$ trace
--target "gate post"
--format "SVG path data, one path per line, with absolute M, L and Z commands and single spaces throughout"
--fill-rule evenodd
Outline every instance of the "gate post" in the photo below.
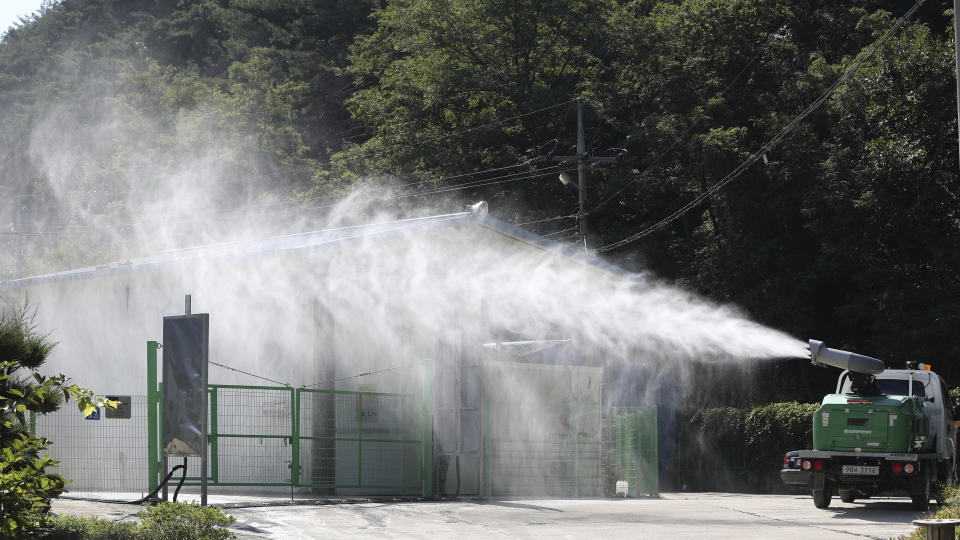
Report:
M 291 432 L 291 488 L 299 487 L 300 481 L 300 416 L 301 388 L 291 388 L 292 409 L 291 414 L 292 421 Z
M 652 405 L 648 410 L 647 420 L 645 424 L 646 436 L 646 454 L 648 463 L 646 468 L 647 482 L 647 495 L 655 497 L 659 497 L 659 432 L 658 409 L 656 405 Z
M 484 425 L 483 436 L 483 448 L 484 452 L 483 465 L 483 491 L 482 496 L 488 498 L 492 497 L 493 489 L 492 481 L 493 475 L 493 445 L 490 434 L 491 432 L 491 409 L 489 397 L 484 395 L 483 399 L 485 408 L 483 416 Z
M 209 466 L 210 472 L 209 476 L 212 478 L 214 483 L 219 483 L 219 464 L 218 460 L 219 452 L 218 421 L 218 417 L 219 413 L 217 403 L 217 387 L 208 387 L 209 403 L 209 420 L 208 441 L 210 453 Z
M 433 397 L 434 363 L 433 358 L 427 358 L 423 360 L 422 377 L 421 420 L 420 445 L 420 471 L 421 493 L 424 498 L 433 498 L 433 408 L 434 402 Z
M 155 341 L 147 341 L 147 412 L 148 474 L 148 492 L 152 493 L 159 486 L 160 466 L 160 456 L 158 440 L 159 430 L 158 414 L 159 400 L 159 391 L 157 385 L 157 351 L 160 345 Z
M 574 439 L 573 437 L 574 449 L 574 487 L 574 498 L 580 498 L 580 455 L 579 442 L 580 428 L 579 424 L 580 416 L 580 408 L 578 400 L 574 400 L 573 406 L 574 410 L 573 415 Z

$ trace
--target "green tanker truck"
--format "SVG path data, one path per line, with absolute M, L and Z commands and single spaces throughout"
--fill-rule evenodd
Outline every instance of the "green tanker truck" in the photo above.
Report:
M 837 367 L 844 370 L 838 380 L 836 393 L 827 395 L 813 417 L 813 450 L 800 451 L 801 468 L 810 472 L 809 486 L 816 508 L 827 508 L 835 492 L 846 503 L 881 493 L 907 492 L 916 510 L 926 510 L 937 485 L 953 480 L 956 454 L 956 411 L 943 380 L 927 366 L 918 362 L 908 362 L 905 369 L 889 369 L 878 359 L 826 347 L 820 341 L 809 340 L 813 365 Z

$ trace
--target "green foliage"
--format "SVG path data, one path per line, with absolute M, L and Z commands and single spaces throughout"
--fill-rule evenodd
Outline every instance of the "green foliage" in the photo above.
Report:
M 33 438 L 23 434 L 19 434 L 12 436 L 8 435 L 0 451 L 0 532 L 0 536 L 7 538 L 29 538 L 41 523 L 44 515 L 49 507 L 49 500 L 59 495 L 63 491 L 64 479 L 58 475 L 47 473 L 46 467 L 55 466 L 56 462 L 45 455 L 41 457 L 40 454 L 49 444 L 46 440 Z
M 0 198 L 0 221 L 28 230 L 63 230 L 62 234 L 26 236 L 0 246 L 0 276 L 36 273 L 120 259 L 142 248 L 128 239 L 145 230 L 154 239 L 157 222 L 190 223 L 200 213 L 227 218 L 204 222 L 202 242 L 233 233 L 237 207 L 345 194 L 357 180 L 371 176 L 392 178 L 407 191 L 487 180 L 501 183 L 398 200 L 397 205 L 445 205 L 487 199 L 495 216 L 517 222 L 539 222 L 533 232 L 548 234 L 570 227 L 570 221 L 539 221 L 576 213 L 578 198 L 540 164 L 513 169 L 533 156 L 571 154 L 575 121 L 571 97 L 584 97 L 588 146 L 595 155 L 620 146 L 630 151 L 614 166 L 591 169 L 586 196 L 592 245 L 605 245 L 647 228 L 707 191 L 789 124 L 879 38 L 907 8 L 894 0 L 791 2 L 784 0 L 695 0 L 619 2 L 611 0 L 425 0 L 300 2 L 132 0 L 49 2 L 40 13 L 5 33 L 0 45 Z M 954 329 L 960 325 L 960 238 L 955 209 L 960 186 L 957 163 L 952 25 L 940 6 L 926 6 L 830 98 L 734 182 L 655 234 L 603 255 L 630 269 L 649 271 L 721 301 L 733 301 L 758 320 L 795 335 L 821 338 L 838 347 L 872 352 L 894 365 L 911 358 L 957 358 L 960 348 Z M 787 377 L 804 382 L 804 393 L 817 385 L 798 364 Z M 960 367 L 944 361 L 935 368 L 949 380 L 960 374 Z M 505 168 L 534 176 L 504 180 Z M 172 192 L 187 204 L 165 204 Z
M 818 405 L 787 402 L 767 405 L 750 409 L 728 407 L 697 410 L 679 432 L 679 473 L 681 481 L 693 489 L 726 491 L 740 489 L 766 490 L 777 489 L 780 484 L 779 474 L 784 452 L 808 448 L 811 444 L 812 415 Z
M 235 519 L 218 508 L 178 503 L 169 503 L 165 502 L 138 512 L 141 523 L 118 522 L 97 518 L 88 518 L 72 516 L 56 516 L 49 519 L 46 524 L 51 531 L 51 536 L 55 537 L 59 534 L 72 533 L 80 540 L 220 540 L 235 538 L 235 534 L 227 528 Z
M 937 509 L 917 519 L 960 519 L 960 486 L 949 485 L 941 487 L 942 491 L 941 497 L 937 500 L 942 500 L 944 504 L 940 505 Z M 907 536 L 901 536 L 899 540 L 926 540 L 926 535 L 924 527 L 917 527 L 914 532 Z
M 137 540 L 137 524 L 130 522 L 119 522 L 93 517 L 84 517 L 67 515 L 50 516 L 45 525 L 50 532 L 48 536 L 53 538 L 74 536 L 78 540 Z
M 159 540 L 220 540 L 235 537 L 234 533 L 225 528 L 236 520 L 218 508 L 176 503 L 168 503 L 164 502 L 145 510 L 137 512 L 142 521 L 137 531 L 138 537 Z
M 42 453 L 51 443 L 45 439 L 32 437 L 27 430 L 27 415 L 31 413 L 41 414 L 55 410 L 66 400 L 74 399 L 84 416 L 98 406 L 115 404 L 97 399 L 91 391 L 74 384 L 63 375 L 51 377 L 43 375 L 38 371 L 54 345 L 47 336 L 38 332 L 34 320 L 34 313 L 25 305 L 0 313 L 0 510 L 0 538 L 27 538 L 40 525 L 52 499 L 64 491 L 64 479 L 58 474 L 52 474 L 47 470 L 58 463 Z

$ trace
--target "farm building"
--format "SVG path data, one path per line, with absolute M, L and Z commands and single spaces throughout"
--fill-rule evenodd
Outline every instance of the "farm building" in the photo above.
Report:
M 150 354 L 161 361 L 164 317 L 184 314 L 184 295 L 191 295 L 192 313 L 209 313 L 209 442 L 207 476 L 210 485 L 290 488 L 317 494 L 396 493 L 447 495 L 518 495 L 589 496 L 612 494 L 618 481 L 631 480 L 630 492 L 657 492 L 657 468 L 668 469 L 673 459 L 675 382 L 659 374 L 644 343 L 669 316 L 654 316 L 639 309 L 645 300 L 657 298 L 640 277 L 490 217 L 479 206 L 467 212 L 335 228 L 292 235 L 175 250 L 131 260 L 0 283 L 0 294 L 8 304 L 28 300 L 37 310 L 37 325 L 59 342 L 44 370 L 64 374 L 105 396 L 130 396 L 129 410 L 78 421 L 69 409 L 35 420 L 36 431 L 56 433 L 53 451 L 77 493 L 145 493 L 158 482 L 157 451 L 146 434 L 158 429 L 148 412 L 157 407 Z M 188 468 L 195 484 L 199 464 L 192 457 Z

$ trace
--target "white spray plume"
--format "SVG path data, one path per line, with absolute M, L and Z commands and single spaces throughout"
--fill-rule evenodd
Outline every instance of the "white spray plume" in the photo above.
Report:
M 128 284 L 126 305 L 143 303 L 141 314 L 120 316 L 156 328 L 160 315 L 174 313 L 182 293 L 194 292 L 196 304 L 213 313 L 229 332 L 249 342 L 242 355 L 231 350 L 232 365 L 249 370 L 262 370 L 265 357 L 275 358 L 272 367 L 294 380 L 305 376 L 299 366 L 315 332 L 315 319 L 304 316 L 308 298 L 316 298 L 337 322 L 338 330 L 358 343 L 339 352 L 362 356 L 357 369 L 382 366 L 397 344 L 408 342 L 412 331 L 435 334 L 456 326 L 484 340 L 497 330 L 532 339 L 570 339 L 580 346 L 626 362 L 685 361 L 733 362 L 747 359 L 807 356 L 802 341 L 754 322 L 734 307 L 718 305 L 685 290 L 649 279 L 615 275 L 578 259 L 508 237 L 489 227 L 475 226 L 369 236 L 293 261 L 288 256 L 236 264 L 210 259 L 154 279 L 153 285 Z M 235 220 L 236 209 L 279 194 L 236 178 L 236 165 L 222 167 L 220 156 L 256 147 L 253 134 L 227 139 L 212 135 L 205 141 L 197 140 L 198 128 L 212 112 L 199 110 L 182 112 L 172 127 L 164 127 L 129 106 L 103 101 L 92 104 L 65 102 L 53 108 L 31 135 L 32 158 L 61 204 L 73 213 L 72 219 L 97 225 L 106 239 L 123 245 L 114 251 L 143 254 L 223 240 L 262 237 L 278 231 L 335 228 L 359 221 L 370 223 L 401 219 L 377 202 L 390 197 L 382 191 L 355 190 L 338 205 L 325 209 L 324 220 L 299 223 L 284 212 Z M 115 328 L 117 314 L 87 305 L 86 322 Z M 125 207 L 121 220 L 97 219 L 118 205 Z M 418 215 L 450 213 L 449 206 L 416 209 Z M 142 338 L 142 329 L 129 331 L 131 344 Z M 96 185 L 105 170 L 111 176 L 102 189 Z M 69 335 L 57 335 L 60 341 L 80 336 L 55 325 Z M 156 294 L 167 295 L 158 308 Z

